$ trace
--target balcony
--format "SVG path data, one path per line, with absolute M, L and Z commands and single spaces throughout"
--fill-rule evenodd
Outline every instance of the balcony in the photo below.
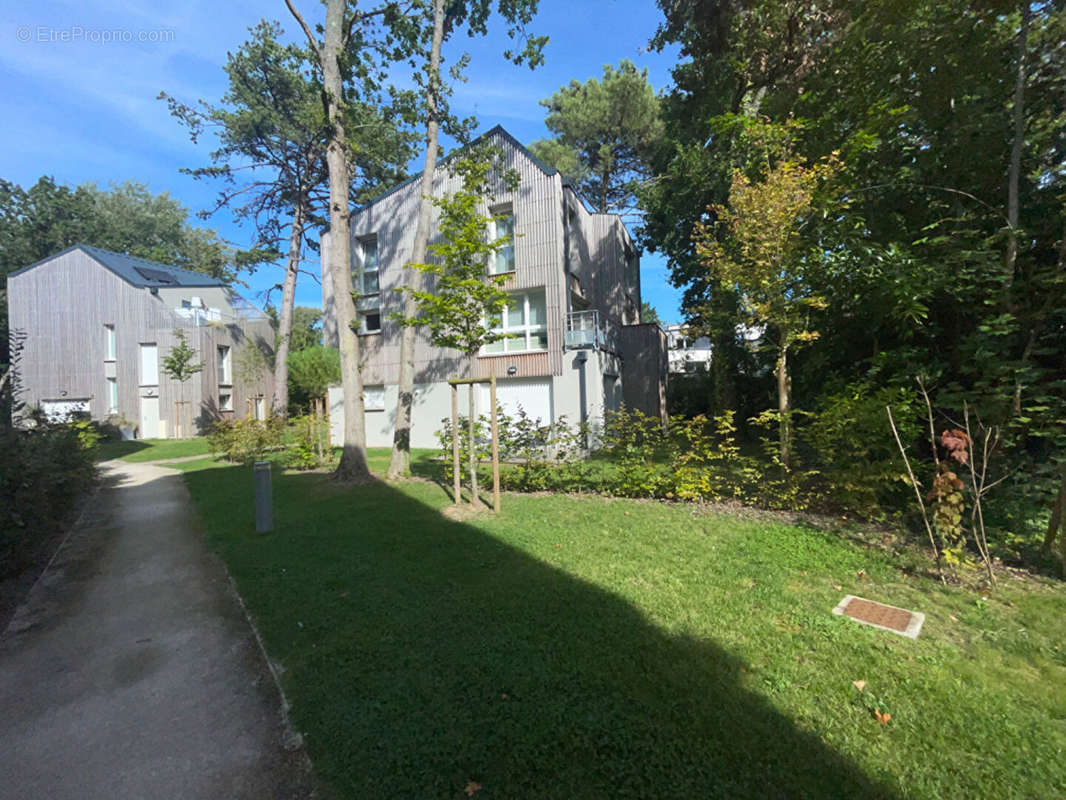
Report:
M 618 329 L 615 323 L 597 310 L 570 311 L 567 316 L 567 325 L 565 341 L 566 349 L 598 349 L 619 353 Z
M 222 321 L 222 317 L 221 310 L 217 308 L 207 308 L 198 306 L 184 307 L 175 308 L 174 311 L 177 315 L 191 322 L 193 326 L 199 327 L 203 327 L 213 322 L 218 323 Z

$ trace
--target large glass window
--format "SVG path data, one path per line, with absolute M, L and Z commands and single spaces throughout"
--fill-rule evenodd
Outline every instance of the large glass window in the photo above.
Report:
M 359 332 L 365 334 L 381 332 L 381 301 L 379 276 L 380 272 L 376 235 L 359 239 L 359 265 L 357 273 L 353 275 L 353 286 L 359 294 L 357 305 L 359 324 Z
M 140 386 L 155 386 L 159 384 L 158 373 L 158 352 L 156 343 L 142 343 L 140 346 L 141 357 L 140 380 Z
M 104 325 L 105 329 L 106 345 L 106 361 L 112 361 L 116 360 L 117 347 L 116 344 L 116 337 L 114 325 Z
M 494 212 L 496 217 L 493 222 L 492 229 L 492 241 L 505 237 L 509 237 L 509 243 L 495 252 L 490 267 L 490 274 L 502 274 L 515 271 L 514 232 L 514 213 L 509 209 Z
M 218 385 L 232 385 L 231 357 L 230 346 L 218 346 L 217 351 Z
M 543 288 L 513 294 L 501 317 L 493 321 L 492 330 L 507 334 L 508 337 L 485 346 L 483 354 L 537 351 L 548 350 L 545 295 Z
M 379 267 L 377 243 L 377 236 L 371 236 L 359 240 L 360 254 L 360 267 L 358 275 L 354 276 L 353 285 L 361 295 L 379 294 Z
M 108 392 L 108 414 L 118 414 L 118 395 L 117 378 L 107 378 Z

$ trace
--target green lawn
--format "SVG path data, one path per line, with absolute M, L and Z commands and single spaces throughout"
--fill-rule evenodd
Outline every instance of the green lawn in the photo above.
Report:
M 197 437 L 186 439 L 144 439 L 124 441 L 104 441 L 97 446 L 97 460 L 118 459 L 129 462 L 144 462 L 201 455 L 205 456 L 204 462 L 211 461 L 207 437 Z M 387 469 L 391 452 L 390 448 L 368 448 L 368 461 L 373 471 L 383 473 Z M 416 470 L 424 473 L 432 470 L 431 460 L 438 454 L 435 449 L 416 449 L 412 449 L 412 464 Z M 203 467 L 201 459 L 188 465 L 169 465 L 186 471 Z
M 250 470 L 201 462 L 182 465 L 209 543 L 223 556 L 275 659 L 281 663 L 295 726 L 303 732 L 318 772 L 341 798 L 463 798 L 469 780 L 483 785 L 476 798 L 679 798 L 1066 797 L 1066 651 L 1062 638 L 1066 595 L 1062 584 L 1010 578 L 988 599 L 923 578 L 917 555 L 896 556 L 852 542 L 846 535 L 766 521 L 696 513 L 688 506 L 589 497 L 505 495 L 503 515 L 458 522 L 441 515 L 448 496 L 430 481 L 342 489 L 320 474 L 274 474 L 277 532 L 262 537 L 253 534 Z M 926 627 L 917 642 L 857 625 L 829 612 L 849 592 L 927 613 Z M 874 702 L 893 717 L 883 726 L 870 713 Z M 868 682 L 861 695 L 851 682 Z
M 106 441 L 99 444 L 97 450 L 99 460 L 119 459 L 130 462 L 143 462 L 210 454 L 206 436 L 185 439 L 143 439 L 123 441 Z

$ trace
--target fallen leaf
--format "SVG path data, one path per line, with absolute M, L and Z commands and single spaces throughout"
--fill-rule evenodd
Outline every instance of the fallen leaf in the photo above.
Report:
M 864 690 L 867 684 L 866 680 L 858 680 L 853 681 L 853 685 L 860 693 Z
M 949 615 L 949 617 L 952 621 L 957 622 L 958 622 L 958 618 L 954 615 Z
M 501 697 L 504 700 L 508 700 L 510 699 L 508 694 L 507 693 L 503 693 L 502 692 Z
M 473 797 L 475 793 L 479 791 L 483 786 L 479 783 L 474 781 L 468 781 L 468 782 L 464 790 L 465 794 L 469 797 Z
M 557 548 L 561 548 L 562 546 L 562 544 L 560 543 L 556 543 L 555 546 Z
M 842 585 L 834 585 L 834 588 L 839 591 L 842 591 Z
M 879 709 L 874 709 L 874 715 L 880 724 L 884 725 L 888 723 L 891 719 L 892 715 L 889 713 L 882 713 Z
M 857 577 L 860 579 L 864 578 L 866 573 L 864 569 L 860 569 L 857 573 Z

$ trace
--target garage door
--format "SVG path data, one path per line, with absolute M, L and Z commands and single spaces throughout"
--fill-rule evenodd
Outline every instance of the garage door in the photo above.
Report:
M 67 420 L 72 414 L 89 414 L 90 408 L 90 399 L 64 399 L 62 400 L 45 400 L 41 402 L 41 407 L 49 422 L 61 422 Z
M 514 417 L 522 410 L 530 417 L 539 420 L 541 425 L 549 425 L 553 420 L 552 387 L 550 378 L 518 378 L 516 379 L 500 379 L 497 383 L 497 401 L 507 415 Z M 489 386 L 485 383 L 481 387 L 480 408 L 482 413 L 488 414 L 490 408 L 489 397 Z

